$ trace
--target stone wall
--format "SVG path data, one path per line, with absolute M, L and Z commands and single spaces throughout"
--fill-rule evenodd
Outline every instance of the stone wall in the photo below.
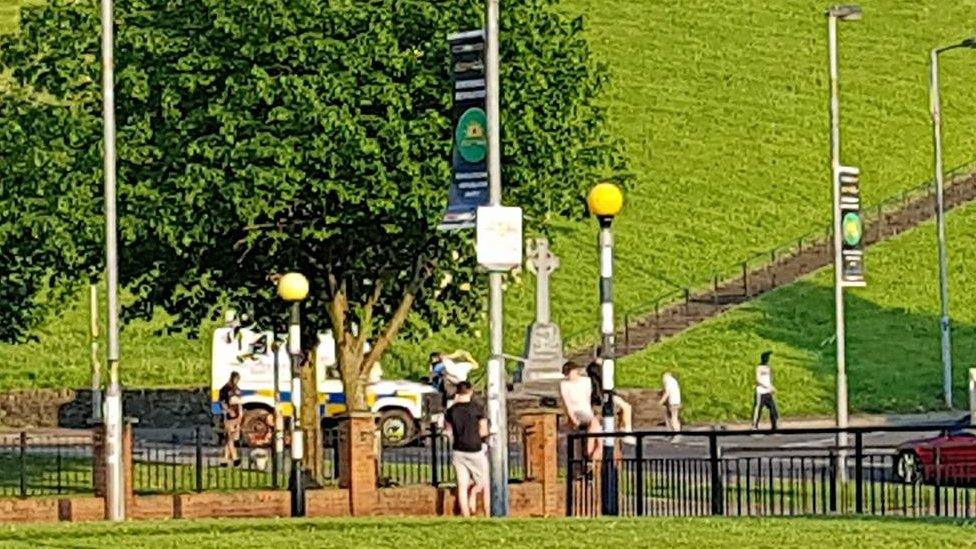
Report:
M 36 389 L 4 392 L 0 394 L 0 427 L 13 429 L 62 427 L 71 428 L 89 428 L 91 416 L 91 391 L 87 389 L 74 390 L 68 389 Z M 139 418 L 139 427 L 162 429 L 178 429 L 210 424 L 212 420 L 210 410 L 210 396 L 208 387 L 193 389 L 125 389 L 123 407 L 126 416 Z

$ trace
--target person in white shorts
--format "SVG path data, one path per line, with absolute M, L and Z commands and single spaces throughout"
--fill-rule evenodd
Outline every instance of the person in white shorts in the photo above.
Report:
M 445 412 L 445 429 L 452 442 L 452 463 L 456 471 L 458 500 L 461 514 L 466 517 L 477 511 L 478 493 L 482 496 L 485 517 L 490 515 L 489 466 L 484 443 L 488 436 L 488 424 L 483 409 L 478 404 L 471 402 L 473 390 L 469 382 L 463 381 L 458 383 L 453 405 Z
M 591 380 L 585 375 L 583 366 L 568 360 L 563 367 L 564 378 L 560 383 L 560 394 L 564 409 L 569 423 L 574 430 L 591 433 L 599 433 L 601 429 L 600 424 L 594 414 L 591 402 L 592 396 Z M 600 449 L 600 441 L 598 437 L 589 437 L 587 441 L 587 458 L 591 460 L 595 459 Z
M 666 407 L 665 421 L 668 429 L 672 431 L 677 432 L 681 430 L 680 411 L 682 403 L 680 386 L 676 378 L 669 372 L 664 372 L 662 378 L 663 390 L 660 404 Z M 676 441 L 680 438 L 677 434 L 672 440 Z

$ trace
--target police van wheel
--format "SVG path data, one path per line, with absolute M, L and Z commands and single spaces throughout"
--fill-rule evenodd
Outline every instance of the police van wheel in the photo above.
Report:
M 400 409 L 390 409 L 382 412 L 378 421 L 378 427 L 381 434 L 383 445 L 387 447 L 400 447 L 405 446 L 412 442 L 416 435 L 417 427 L 412 417 L 406 410 Z
M 241 426 L 241 430 L 242 438 L 249 448 L 265 448 L 270 446 L 273 440 L 273 419 L 271 411 L 261 408 L 245 410 Z

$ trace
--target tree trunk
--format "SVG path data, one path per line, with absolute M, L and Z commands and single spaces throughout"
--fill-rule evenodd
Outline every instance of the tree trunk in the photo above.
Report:
M 353 345 L 348 344 L 341 348 L 338 356 L 340 369 L 344 390 L 346 396 L 347 412 L 369 412 L 370 408 L 367 402 L 367 391 L 368 379 L 360 374 L 361 369 L 364 358 L 362 353 L 357 351 Z M 354 341 L 356 338 L 349 337 L 346 341 Z

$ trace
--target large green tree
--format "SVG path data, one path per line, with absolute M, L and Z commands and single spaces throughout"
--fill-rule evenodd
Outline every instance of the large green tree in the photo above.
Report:
M 121 0 L 116 3 L 121 280 L 134 297 L 126 317 L 150 316 L 158 306 L 174 314 L 181 329 L 216 316 L 215 303 L 234 303 L 261 318 L 281 317 L 285 309 L 274 293 L 273 275 L 294 269 L 308 275 L 312 294 L 302 307 L 310 331 L 330 328 L 336 333 L 340 369 L 351 408 L 366 409 L 365 380 L 371 366 L 387 351 L 413 311 L 426 330 L 476 321 L 484 286 L 477 281 L 471 233 L 436 232 L 450 178 L 451 92 L 446 34 L 481 26 L 481 2 L 462 0 Z M 55 0 L 24 12 L 19 34 L 0 41 L 0 71 L 11 69 L 15 83 L 0 101 L 0 275 L 11 281 L 0 294 L 0 338 L 20 338 L 46 313 L 41 306 L 101 271 L 101 125 L 98 3 L 93 0 Z M 556 0 L 511 0 L 504 3 L 502 27 L 502 115 L 505 203 L 523 206 L 530 231 L 545 232 L 551 218 L 580 216 L 584 191 L 599 178 L 620 171 L 618 149 L 604 128 L 604 113 L 596 102 L 605 80 L 582 35 L 582 22 L 560 14 Z

